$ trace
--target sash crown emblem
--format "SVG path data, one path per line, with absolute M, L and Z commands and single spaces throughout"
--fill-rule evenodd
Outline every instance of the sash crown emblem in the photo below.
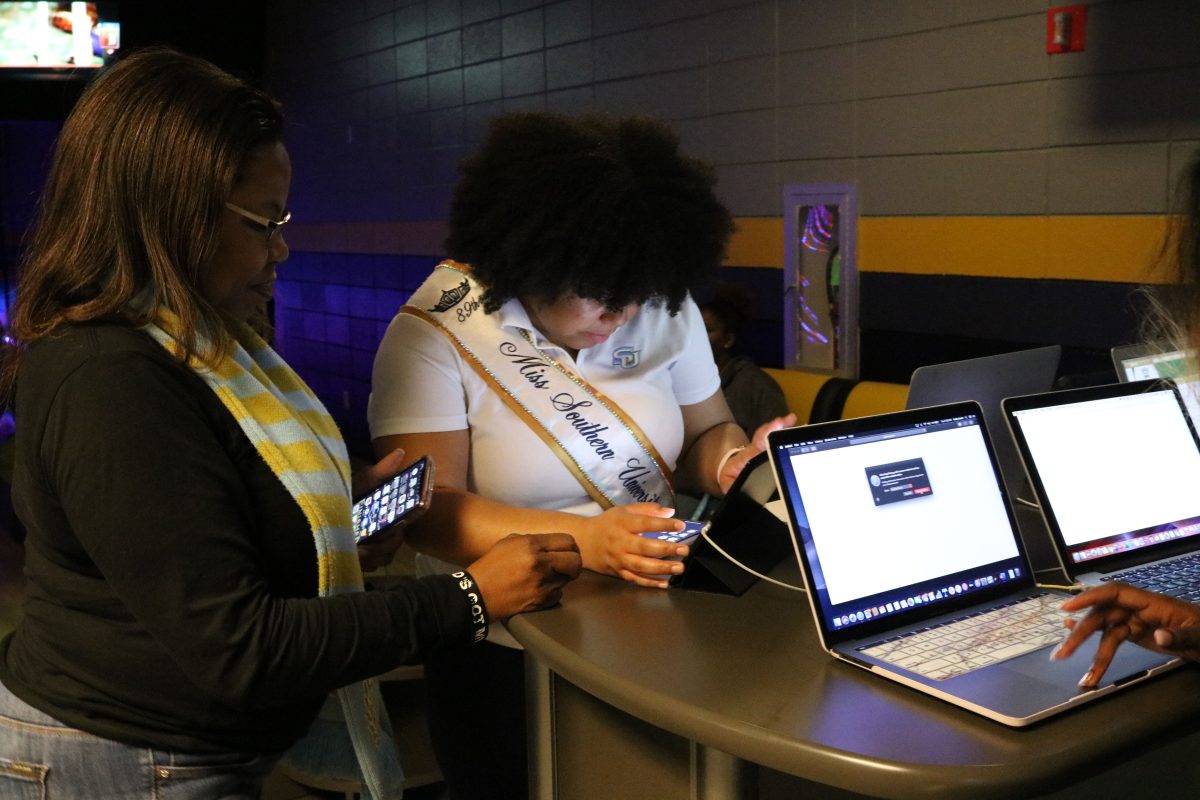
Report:
M 444 312 L 452 308 L 463 300 L 470 292 L 469 282 L 465 278 L 461 283 L 450 289 L 443 290 L 440 298 L 436 305 L 427 310 L 431 312 Z

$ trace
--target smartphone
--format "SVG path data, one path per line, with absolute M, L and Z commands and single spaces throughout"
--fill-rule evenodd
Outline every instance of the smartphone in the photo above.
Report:
M 426 455 L 416 461 L 394 477 L 378 487 L 353 505 L 352 520 L 356 542 L 362 542 L 405 519 L 411 519 L 423 512 L 431 501 L 433 485 L 433 461 Z
M 650 532 L 640 534 L 644 537 L 663 541 L 674 544 L 685 544 L 690 545 L 708 525 L 708 523 L 690 520 L 683 520 L 685 527 L 682 531 Z

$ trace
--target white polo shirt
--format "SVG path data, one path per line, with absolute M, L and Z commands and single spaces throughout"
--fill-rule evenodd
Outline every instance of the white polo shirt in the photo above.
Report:
M 562 463 L 461 357 L 446 335 L 413 315 L 399 315 L 391 322 L 375 358 L 368 418 L 372 438 L 408 433 L 469 430 L 471 451 L 467 490 L 505 504 L 593 515 L 602 511 Z M 575 360 L 534 328 L 522 304 L 514 298 L 488 317 L 504 329 L 528 331 L 538 349 L 577 372 L 586 381 L 621 407 L 640 427 L 670 468 L 674 469 L 683 443 L 683 422 L 680 407 L 706 400 L 721 389 L 699 309 L 689 297 L 674 318 L 661 306 L 647 305 L 604 343 L 581 351 Z

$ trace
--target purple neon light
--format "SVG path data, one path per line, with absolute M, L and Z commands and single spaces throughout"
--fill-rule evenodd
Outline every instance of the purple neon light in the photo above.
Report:
M 830 243 L 834 236 L 832 216 L 827 206 L 821 205 L 809 206 L 801 239 L 801 243 L 811 250 L 819 252 L 828 252 L 830 248 Z

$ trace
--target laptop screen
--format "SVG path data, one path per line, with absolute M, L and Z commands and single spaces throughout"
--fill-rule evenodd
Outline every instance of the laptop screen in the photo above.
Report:
M 1069 402 L 1056 402 L 1052 394 L 1044 407 L 1015 407 L 1010 414 L 1032 462 L 1032 471 L 1062 544 L 1064 556 L 1076 564 L 1128 553 L 1194 536 L 1200 532 L 1200 450 L 1176 394 L 1169 386 L 1128 394 Z
M 786 492 L 798 549 L 804 547 L 808 584 L 827 631 L 844 630 L 923 606 L 933 614 L 937 605 L 964 605 L 962 596 L 1028 577 L 976 404 L 968 403 L 945 407 L 954 411 L 943 416 L 936 408 L 850 421 L 858 425 L 839 424 L 809 426 L 772 439 L 780 483 Z
M 1159 378 L 1179 379 L 1189 371 L 1190 361 L 1195 355 L 1185 351 L 1167 351 L 1155 349 L 1150 345 L 1144 346 L 1130 346 L 1114 348 L 1113 353 L 1120 379 L 1124 381 L 1134 381 Z
M 1113 353 L 1120 381 L 1127 382 L 1154 379 L 1170 379 L 1176 382 L 1185 403 L 1193 425 L 1200 419 L 1200 381 L 1194 377 L 1195 365 L 1195 354 L 1191 351 L 1168 351 L 1152 350 L 1150 345 L 1115 347 Z

